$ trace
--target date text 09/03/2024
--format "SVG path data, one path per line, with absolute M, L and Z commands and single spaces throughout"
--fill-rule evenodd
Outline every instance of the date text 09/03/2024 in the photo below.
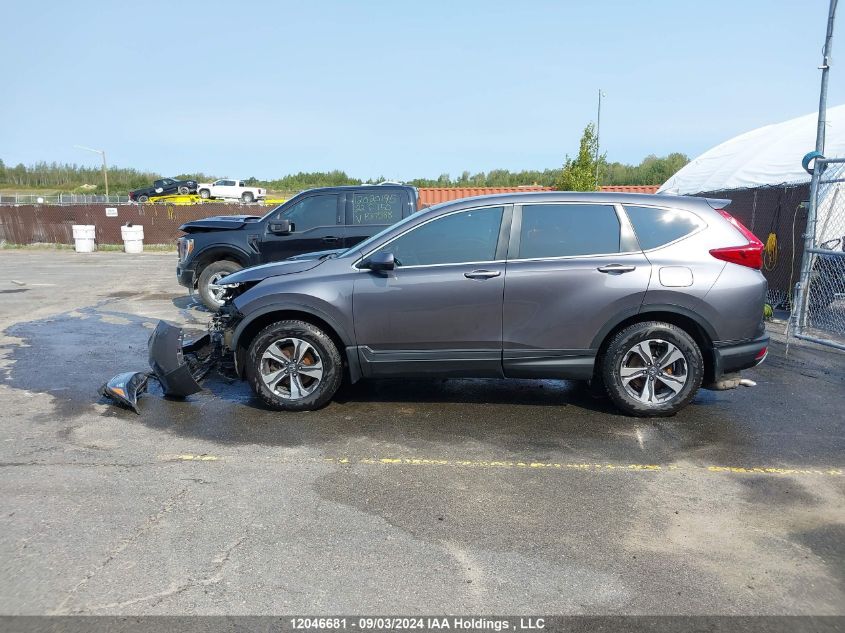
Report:
M 295 630 L 344 630 L 348 629 L 369 630 L 452 630 L 475 631 L 484 630 L 488 631 L 525 630 L 542 630 L 546 627 L 544 618 L 529 617 L 503 618 L 444 617 L 363 617 L 357 618 L 335 617 L 295 617 L 290 619 L 291 627 Z

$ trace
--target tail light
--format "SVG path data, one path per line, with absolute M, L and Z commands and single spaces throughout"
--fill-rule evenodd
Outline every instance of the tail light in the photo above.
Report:
M 748 243 L 743 245 L 720 248 L 709 250 L 710 254 L 717 259 L 745 266 L 756 269 L 761 269 L 763 262 L 762 254 L 764 249 L 763 243 L 746 227 L 738 220 L 726 211 L 721 208 L 716 211 L 720 214 L 730 223 L 748 240 Z

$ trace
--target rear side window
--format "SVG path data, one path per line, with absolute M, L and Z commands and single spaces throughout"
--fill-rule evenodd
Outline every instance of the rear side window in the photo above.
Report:
M 402 217 L 402 207 L 403 197 L 398 191 L 376 192 L 354 193 L 352 197 L 352 225 L 389 225 L 399 221 Z
M 522 222 L 520 236 L 519 259 L 527 259 L 616 253 L 620 252 L 620 225 L 614 207 L 609 205 L 577 204 L 548 204 L 546 205 L 527 205 L 522 207 Z
M 640 247 L 644 250 L 648 250 L 662 246 L 690 234 L 704 226 L 704 222 L 694 214 L 684 210 L 631 206 L 624 206 L 639 241 Z
M 281 216 L 291 221 L 295 226 L 295 232 L 300 233 L 317 227 L 337 225 L 337 217 L 338 195 L 334 194 L 329 195 L 319 195 L 307 197 Z

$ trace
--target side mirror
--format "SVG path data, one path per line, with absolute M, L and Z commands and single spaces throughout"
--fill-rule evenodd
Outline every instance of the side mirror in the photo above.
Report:
M 291 223 L 289 219 L 282 219 L 269 223 L 268 230 L 272 233 L 278 235 L 290 235 L 295 229 L 295 225 Z
M 368 262 L 370 270 L 375 271 L 387 271 L 394 270 L 395 266 L 395 258 L 392 252 L 381 252 L 374 255 Z

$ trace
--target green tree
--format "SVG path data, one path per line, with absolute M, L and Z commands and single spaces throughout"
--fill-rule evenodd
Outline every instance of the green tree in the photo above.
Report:
M 565 191 L 594 191 L 596 187 L 596 180 L 597 166 L 600 170 L 605 161 L 604 155 L 598 157 L 598 166 L 596 159 L 598 144 L 593 123 L 589 123 L 585 128 L 581 138 L 577 157 L 573 160 L 567 155 L 563 169 L 556 183 L 556 188 Z

